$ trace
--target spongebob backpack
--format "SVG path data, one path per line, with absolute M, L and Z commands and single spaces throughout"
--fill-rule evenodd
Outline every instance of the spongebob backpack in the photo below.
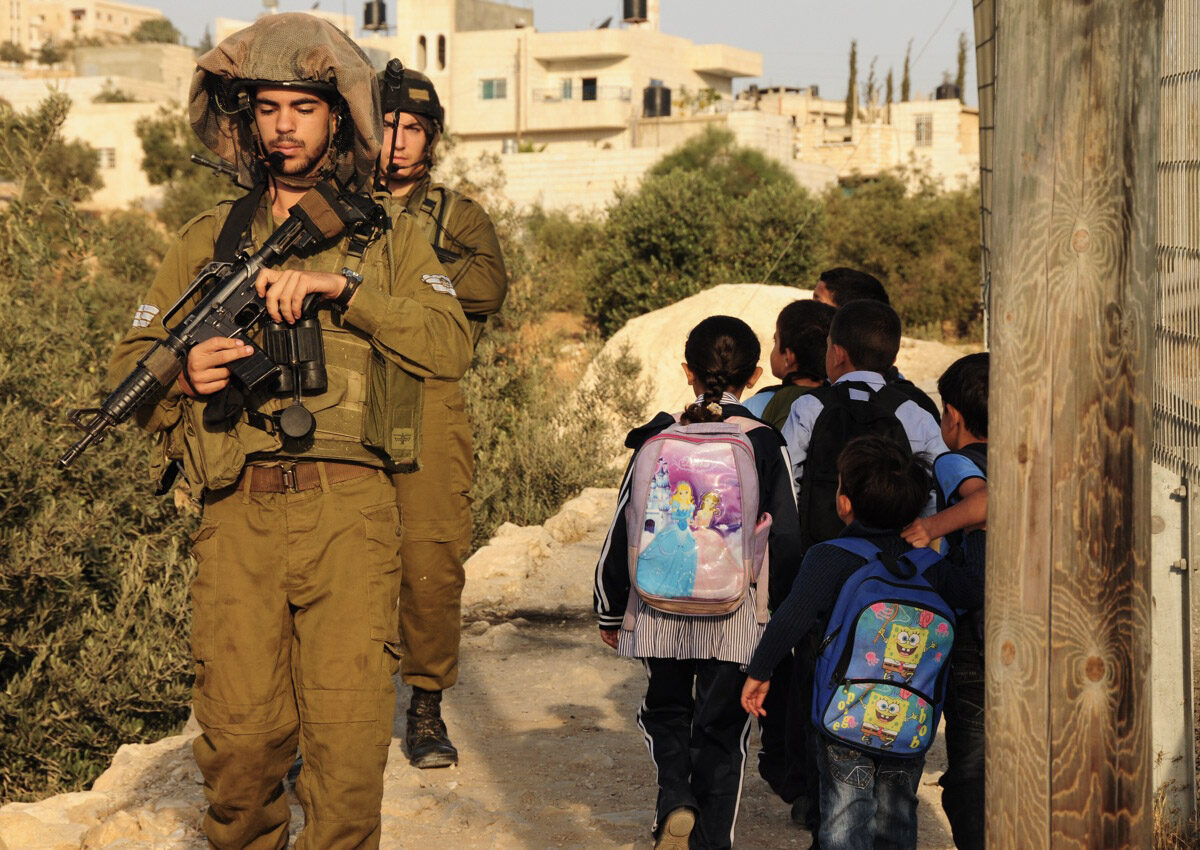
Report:
M 626 514 L 631 590 L 625 625 L 631 629 L 638 596 L 652 608 L 671 613 L 706 617 L 730 613 L 740 607 L 753 583 L 765 588 L 756 598 L 758 622 L 766 622 L 766 543 L 771 522 L 770 514 L 759 515 L 759 483 L 753 448 L 746 434 L 755 427 L 765 427 L 760 421 L 732 416 L 724 421 L 672 425 L 646 441 L 634 458 Z
M 931 549 L 914 549 L 896 558 L 885 555 L 873 544 L 861 538 L 847 537 L 824 541 L 861 557 L 867 562 L 846 581 L 839 594 L 817 657 L 812 710 L 812 723 L 836 741 L 871 753 L 898 757 L 923 755 L 934 739 L 941 712 L 956 622 L 954 613 L 922 575 L 940 556 Z

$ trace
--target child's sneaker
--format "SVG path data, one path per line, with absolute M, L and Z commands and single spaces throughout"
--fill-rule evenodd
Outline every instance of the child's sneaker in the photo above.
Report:
M 689 842 L 689 837 L 695 824 L 695 814 L 690 808 L 680 807 L 671 811 L 666 818 L 655 846 L 655 850 L 688 850 Z

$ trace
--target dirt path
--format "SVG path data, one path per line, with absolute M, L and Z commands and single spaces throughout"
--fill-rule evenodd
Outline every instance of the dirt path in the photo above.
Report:
M 462 757 L 459 768 L 423 771 L 410 767 L 402 752 L 404 692 L 398 695 L 397 721 L 386 774 L 382 845 L 385 850 L 509 850 L 647 848 L 656 777 L 633 716 L 645 690 L 640 665 L 618 656 L 601 643 L 589 611 L 592 572 L 611 514 L 615 491 L 592 489 L 569 503 L 542 528 L 505 527 L 469 564 L 460 681 L 445 697 L 444 714 Z M 153 744 L 124 746 L 90 791 L 0 807 L 0 850 L 197 850 L 205 846 L 199 830 L 204 804 L 201 780 L 190 753 L 190 736 L 176 736 Z M 774 797 L 755 771 L 758 735 L 753 736 L 737 829 L 738 848 L 808 848 L 809 834 L 790 823 L 787 806 Z M 941 850 L 952 847 L 934 782 L 945 764 L 940 745 L 931 752 L 920 792 L 920 848 Z M 303 818 L 293 797 L 293 828 L 298 830 Z
M 384 848 L 445 847 L 462 848 L 649 848 L 648 828 L 655 792 L 653 768 L 632 717 L 645 689 L 641 668 L 602 645 L 590 620 L 535 623 L 519 620 L 490 626 L 482 622 L 471 625 L 464 642 L 462 679 L 446 699 L 446 715 L 463 756 L 460 768 L 436 772 L 411 770 L 393 746 L 384 814 Z M 737 845 L 742 848 L 807 848 L 809 833 L 790 824 L 787 807 L 771 793 L 754 768 L 758 738 L 754 735 L 737 828 Z M 930 757 L 921 791 L 921 848 L 952 848 L 934 783 L 944 761 L 940 746 Z

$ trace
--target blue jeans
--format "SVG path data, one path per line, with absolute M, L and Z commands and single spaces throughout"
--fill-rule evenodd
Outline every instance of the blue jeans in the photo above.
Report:
M 914 850 L 917 842 L 917 792 L 925 757 L 903 758 L 878 757 L 825 739 L 817 749 L 820 773 L 820 815 L 819 843 L 822 850 Z
M 951 826 L 955 845 L 960 850 L 982 850 L 985 846 L 985 735 L 984 706 L 986 685 L 983 644 L 978 634 L 982 619 L 982 610 L 959 618 L 951 658 L 948 688 L 944 705 L 945 735 L 948 766 L 938 783 L 942 786 L 942 804 Z

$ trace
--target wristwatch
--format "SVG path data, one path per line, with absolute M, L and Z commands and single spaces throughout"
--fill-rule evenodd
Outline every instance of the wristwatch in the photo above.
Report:
M 339 296 L 332 300 L 332 306 L 340 312 L 344 312 L 348 307 L 352 297 L 363 280 L 362 275 L 347 267 L 343 267 L 339 273 L 344 276 L 346 280 L 346 284 Z

